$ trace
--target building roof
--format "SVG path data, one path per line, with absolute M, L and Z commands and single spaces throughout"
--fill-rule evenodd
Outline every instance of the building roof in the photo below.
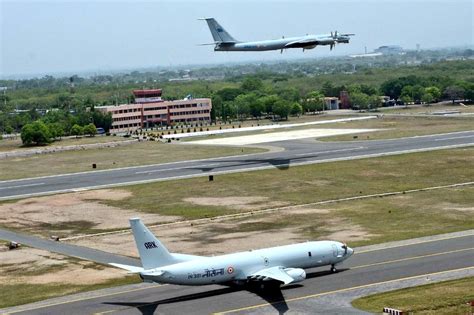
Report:
M 142 89 L 144 90 L 133 90 L 133 94 L 137 97 L 142 97 L 157 96 L 161 96 L 162 92 L 162 89 L 146 89 L 148 90 Z

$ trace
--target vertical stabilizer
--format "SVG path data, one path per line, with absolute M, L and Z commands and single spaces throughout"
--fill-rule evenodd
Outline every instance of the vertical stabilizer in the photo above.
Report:
M 176 263 L 175 259 L 173 257 L 169 252 L 162 244 L 150 231 L 143 223 L 139 218 L 133 218 L 129 220 L 135 240 L 136 244 L 142 264 L 144 269 L 151 269 Z
M 237 40 L 232 37 L 214 18 L 204 18 L 208 24 L 210 30 L 214 40 L 217 43 L 224 42 L 228 43 L 237 42 Z

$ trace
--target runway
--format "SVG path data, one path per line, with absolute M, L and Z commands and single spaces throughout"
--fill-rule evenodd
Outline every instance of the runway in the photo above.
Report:
M 311 139 L 269 143 L 270 145 L 280 147 L 284 149 L 276 152 L 188 161 L 97 171 L 6 181 L 0 182 L 0 200 L 4 200 L 51 194 L 134 184 L 211 175 L 275 168 L 283 169 L 292 166 L 381 156 L 468 146 L 474 145 L 474 131 L 465 131 L 452 133 L 385 140 L 377 140 L 338 142 L 322 142 Z
M 100 295 L 84 295 L 80 297 L 66 297 L 6 310 L 1 310 L 13 314 L 167 314 L 251 313 L 283 313 L 294 310 L 315 311 L 309 305 L 316 297 L 390 283 L 395 283 L 400 279 L 425 279 L 453 271 L 463 274 L 472 273 L 474 268 L 474 234 L 458 235 L 435 240 L 428 240 L 407 244 L 391 245 L 360 248 L 355 248 L 356 254 L 340 267 L 340 272 L 333 274 L 329 272 L 327 267 L 308 270 L 308 278 L 304 281 L 287 287 L 282 290 L 273 292 L 265 291 L 236 289 L 217 285 L 199 287 L 147 284 L 139 286 L 127 286 L 114 291 L 101 291 Z

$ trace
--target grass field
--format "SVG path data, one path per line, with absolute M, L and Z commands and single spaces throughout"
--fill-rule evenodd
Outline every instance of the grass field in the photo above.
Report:
M 474 113 L 474 105 L 463 106 L 456 104 L 454 105 L 448 104 L 444 105 L 432 105 L 426 106 L 428 105 L 410 106 L 407 107 L 403 106 L 399 106 L 382 108 L 379 110 L 383 113 L 392 114 L 430 114 L 434 112 L 447 111 L 458 111 L 461 113 Z
M 373 313 L 381 313 L 383 307 L 390 307 L 412 312 L 416 314 L 470 314 L 474 311 L 472 307 L 466 304 L 474 299 L 474 277 L 464 278 L 464 279 L 448 281 L 389 292 L 369 296 L 357 299 L 351 303 L 355 307 Z
M 318 140 L 327 141 L 342 141 L 365 140 L 387 139 L 435 134 L 461 131 L 474 130 L 474 116 L 470 117 L 441 117 L 437 116 L 429 117 L 404 117 L 385 116 L 382 118 L 336 124 L 324 125 L 325 128 L 358 128 L 383 129 L 375 132 L 357 134 L 357 138 L 352 135 L 343 135 L 323 138 Z
M 28 284 L 24 283 L 12 284 L 0 284 L 0 308 L 2 308 L 30 303 L 54 297 L 62 296 L 70 294 L 95 290 L 117 286 L 138 283 L 142 281 L 136 276 L 125 276 L 122 278 L 108 281 L 104 283 L 91 285 L 52 284 Z
M 211 147 L 207 146 L 185 146 L 181 145 L 150 141 L 146 141 L 113 148 L 97 149 L 92 149 L 76 151 L 59 152 L 52 154 L 37 155 L 28 157 L 10 158 L 0 160 L 0 180 L 4 180 L 31 177 L 88 171 L 92 171 L 92 164 L 96 162 L 98 170 L 126 167 L 186 160 L 262 152 L 266 150 L 254 148 Z
M 47 147 L 66 146 L 99 143 L 114 142 L 128 140 L 127 138 L 111 136 L 102 136 L 88 137 L 84 137 L 74 138 L 64 138 L 60 140 L 52 142 L 51 144 L 47 145 Z M 18 138 L 0 140 L 0 152 L 12 151 L 23 150 L 27 150 L 41 147 L 22 146 L 22 142 L 20 137 L 16 137 Z
M 177 216 L 188 219 L 196 219 L 249 211 L 231 205 L 202 205 L 189 202 L 189 198 L 262 198 L 251 204 L 252 209 L 263 209 L 278 205 L 298 205 L 361 195 L 415 189 L 470 181 L 474 181 L 474 168 L 466 166 L 474 164 L 474 148 L 468 149 L 445 150 L 369 159 L 293 167 L 286 170 L 269 170 L 245 173 L 220 175 L 211 182 L 204 178 L 198 178 L 124 187 L 133 194 L 130 198 L 118 201 L 103 201 L 108 205 L 151 213 Z M 361 240 L 351 242 L 352 246 L 362 245 L 456 231 L 474 228 L 472 216 L 474 197 L 473 186 L 462 188 L 441 189 L 435 192 L 420 192 L 387 197 L 341 202 L 319 206 L 310 206 L 307 211 L 293 213 L 289 210 L 283 214 L 265 214 L 252 216 L 252 222 L 233 221 L 235 225 L 230 231 L 220 228 L 212 230 L 215 234 L 236 231 L 278 230 L 286 227 L 295 228 L 303 236 L 314 239 L 328 234 L 334 226 L 346 227 L 357 226 L 367 235 Z

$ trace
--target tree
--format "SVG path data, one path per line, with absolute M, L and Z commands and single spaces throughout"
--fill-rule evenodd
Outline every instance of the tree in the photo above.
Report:
M 290 114 L 294 116 L 298 116 L 303 113 L 303 108 L 299 103 L 295 102 L 294 104 L 293 102 L 291 109 Z
M 249 94 L 244 94 L 237 96 L 233 103 L 234 103 L 238 118 L 241 119 L 246 116 L 250 114 L 250 104 L 257 101 L 257 98 L 255 94 L 251 93 Z
M 263 112 L 265 111 L 265 107 L 261 99 L 256 97 L 249 100 L 249 109 L 250 113 L 253 117 L 257 118 L 261 117 Z
M 336 97 L 338 96 L 335 90 L 336 89 L 334 85 L 329 81 L 327 81 L 323 83 L 322 88 L 322 93 L 326 96 L 331 96 Z
M 273 113 L 276 115 L 280 116 L 281 119 L 287 119 L 290 112 L 292 108 L 292 105 L 286 101 L 284 100 L 278 100 L 273 107 Z
M 80 135 L 84 134 L 83 129 L 80 125 L 76 124 L 72 126 L 71 130 L 71 134 L 76 136 L 76 138 Z
M 361 109 L 367 109 L 369 104 L 369 97 L 364 93 L 351 93 L 349 99 L 350 97 L 350 101 L 353 107 Z
M 26 125 L 22 128 L 21 133 L 21 138 L 24 145 L 32 145 L 30 144 L 42 145 L 47 144 L 51 142 L 51 135 L 49 130 L 47 126 L 41 121 L 36 121 Z
M 444 93 L 447 97 L 448 99 L 452 100 L 453 105 L 455 101 L 456 100 L 462 98 L 464 94 L 464 90 L 462 87 L 455 85 L 451 85 L 453 86 L 448 86 L 444 91 Z
M 433 102 L 434 98 L 431 93 L 425 92 L 421 98 L 422 102 L 426 104 L 431 104 Z
M 302 104 L 303 109 L 305 112 L 309 112 L 322 111 L 324 106 L 324 95 L 318 91 L 314 91 L 309 93 L 305 96 L 305 97 Z
M 247 92 L 251 92 L 261 90 L 263 87 L 263 82 L 259 79 L 255 77 L 253 77 L 247 76 L 242 83 L 242 90 L 246 91 Z
M 368 105 L 369 109 L 375 109 L 381 106 L 382 104 L 382 100 L 380 96 L 376 95 L 372 95 L 368 96 Z
M 434 101 L 438 101 L 439 100 L 441 96 L 441 92 L 439 88 L 435 86 L 429 86 L 431 87 L 426 87 L 424 92 L 427 93 L 431 94 L 431 97 L 432 95 Z
M 47 124 L 48 128 L 50 132 L 51 138 L 55 139 L 58 138 L 62 138 L 60 137 L 64 136 L 64 130 L 63 126 L 60 123 L 56 122 L 58 123 L 53 123 Z
M 86 134 L 92 137 L 96 135 L 97 131 L 97 130 L 96 126 L 92 123 L 89 124 L 83 127 L 83 134 Z
M 414 102 L 412 101 L 414 100 L 410 97 L 412 96 L 406 95 L 402 95 L 400 98 L 400 99 L 405 105 L 406 106 L 410 103 Z
M 274 105 L 281 99 L 276 95 L 270 95 L 262 97 L 260 99 L 264 107 L 264 111 L 268 114 L 269 114 L 273 113 L 273 109 Z

